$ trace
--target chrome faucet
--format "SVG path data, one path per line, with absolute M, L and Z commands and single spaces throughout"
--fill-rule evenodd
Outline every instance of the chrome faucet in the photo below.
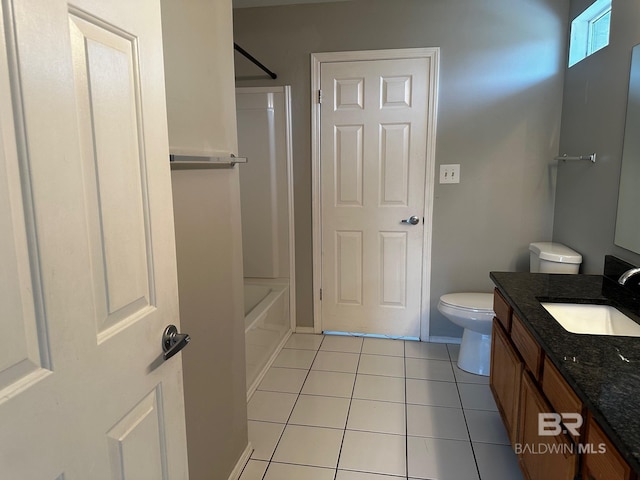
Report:
M 640 268 L 632 268 L 623 273 L 618 280 L 619 285 L 625 285 L 628 280 L 633 276 L 639 273 L 640 273 Z

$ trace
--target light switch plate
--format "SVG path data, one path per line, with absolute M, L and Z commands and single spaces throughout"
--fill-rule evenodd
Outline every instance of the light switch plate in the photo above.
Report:
M 446 164 L 440 165 L 440 172 L 439 183 L 442 184 L 460 183 L 460 164 Z

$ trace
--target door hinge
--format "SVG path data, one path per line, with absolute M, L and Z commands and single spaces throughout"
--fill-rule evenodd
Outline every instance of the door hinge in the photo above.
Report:
M 322 301 L 323 296 L 322 289 L 320 289 L 320 300 Z
M 322 104 L 322 90 L 318 90 L 318 104 Z

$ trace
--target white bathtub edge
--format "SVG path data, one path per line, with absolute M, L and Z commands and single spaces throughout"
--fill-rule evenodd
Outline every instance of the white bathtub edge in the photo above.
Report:
M 284 294 L 285 290 L 284 288 L 280 290 L 274 289 L 250 311 L 248 315 L 244 317 L 245 329 L 245 333 L 249 331 L 258 321 L 263 319 L 277 300 Z
M 247 403 L 249 401 L 256 390 L 258 386 L 277 357 L 290 337 L 292 333 L 291 329 L 289 329 L 278 346 L 276 348 L 271 356 L 255 379 L 247 390 Z

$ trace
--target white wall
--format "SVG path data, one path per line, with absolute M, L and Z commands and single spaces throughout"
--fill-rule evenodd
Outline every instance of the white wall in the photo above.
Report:
M 240 166 L 244 272 L 244 277 L 265 278 L 289 278 L 289 227 L 287 133 L 287 105 L 285 99 L 284 88 L 268 89 L 238 89 L 236 94 L 238 125 L 239 155 L 248 157 L 248 163 Z
M 183 354 L 185 401 L 190 478 L 194 480 L 227 480 L 248 444 L 246 402 L 242 276 L 242 250 L 238 167 L 231 169 L 172 171 L 181 325 L 183 330 L 191 335 L 192 341 Z M 171 153 L 226 154 L 237 153 L 231 4 L 231 0 L 162 0 L 163 27 L 170 147 Z
M 277 80 L 248 80 L 262 73 L 236 53 L 237 85 L 292 84 L 292 103 L 296 237 L 297 325 L 312 325 L 311 178 L 310 155 L 310 52 L 420 47 L 441 47 L 440 86 L 436 148 L 436 171 L 439 164 L 461 164 L 460 185 L 435 185 L 431 304 L 431 335 L 458 336 L 462 331 L 439 314 L 435 306 L 442 293 L 465 290 L 491 291 L 490 270 L 528 270 L 528 243 L 552 238 L 555 174 L 551 164 L 558 151 L 569 0 L 356 0 L 347 2 L 234 10 L 234 35 L 236 42 L 279 75 Z

